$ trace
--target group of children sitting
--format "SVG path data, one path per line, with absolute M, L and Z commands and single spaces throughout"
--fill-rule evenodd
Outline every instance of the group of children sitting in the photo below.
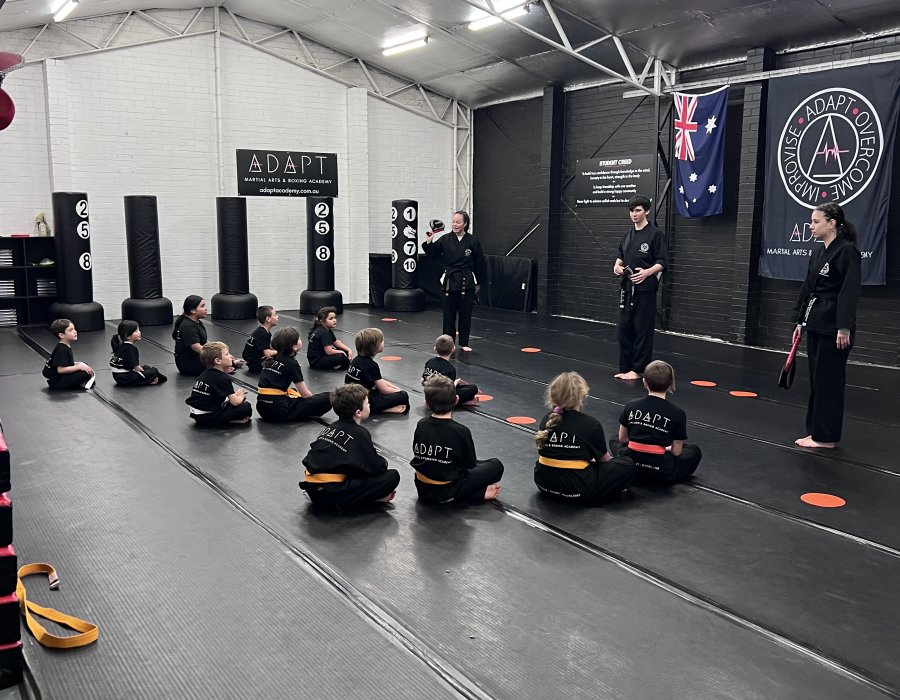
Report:
M 271 332 L 280 319 L 272 306 L 262 306 L 256 315 L 260 325 L 247 341 L 242 356 L 250 372 L 259 373 L 257 410 L 264 421 L 290 422 L 319 417 L 333 409 L 339 419 L 320 432 L 303 461 L 306 476 L 300 484 L 313 503 L 341 511 L 393 499 L 400 476 L 375 449 L 370 433 L 360 424 L 372 413 L 407 413 L 410 409 L 409 394 L 383 378 L 375 358 L 385 348 L 382 330 L 366 327 L 355 338 L 356 355 L 335 337 L 336 311 L 332 306 L 321 309 L 308 336 L 310 368 L 346 370 L 345 384 L 328 393 L 314 394 L 307 388 L 297 356 L 302 347 L 299 330 L 290 327 Z M 533 473 L 536 486 L 547 497 L 588 506 L 621 497 L 635 479 L 668 484 L 691 476 L 702 458 L 698 447 L 686 444 L 686 413 L 666 399 L 675 388 L 674 369 L 659 360 L 648 364 L 643 379 L 648 395 L 627 403 L 620 416 L 617 439 L 607 441 L 601 424 L 582 410 L 590 388 L 577 372 L 564 372 L 553 379 L 544 395 L 550 412 L 543 418 L 534 439 L 539 452 Z M 470 430 L 453 419 L 454 407 L 478 404 L 478 388 L 457 377 L 450 359 L 456 349 L 452 337 L 442 334 L 435 342 L 436 357 L 427 361 L 422 376 L 426 404 L 432 414 L 417 423 L 413 443 L 415 483 L 420 501 L 441 503 L 493 500 L 499 495 L 503 465 L 498 459 L 478 460 Z M 229 378 L 237 362 L 224 342 L 208 342 L 202 322 L 207 310 L 202 297 L 188 297 L 174 327 L 176 366 L 183 375 L 198 376 L 186 401 L 195 424 L 206 427 L 248 423 L 253 413 L 245 391 Z M 89 389 L 95 374 L 87 364 L 74 361 L 71 345 L 78 337 L 72 321 L 58 318 L 50 326 L 59 341 L 42 371 L 51 389 Z M 125 386 L 155 385 L 167 380 L 156 368 L 141 364 L 135 344 L 142 337 L 138 323 L 122 320 L 111 342 L 113 353 L 110 363 L 116 383 Z

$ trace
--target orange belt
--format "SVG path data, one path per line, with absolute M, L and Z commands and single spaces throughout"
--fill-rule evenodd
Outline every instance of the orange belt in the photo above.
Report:
M 41 645 L 61 649 L 79 647 L 95 642 L 98 638 L 99 630 L 95 624 L 60 612 L 52 608 L 44 607 L 27 600 L 23 577 L 34 574 L 43 573 L 48 574 L 50 590 L 58 589 L 59 579 L 53 566 L 43 563 L 35 563 L 22 566 L 18 571 L 16 593 L 29 630 L 33 633 L 35 638 Z M 59 636 L 51 633 L 37 621 L 36 617 L 42 617 L 80 633 L 68 636 Z
M 313 474 L 306 470 L 305 473 L 305 481 L 308 483 L 318 484 L 329 483 L 341 483 L 348 479 L 347 474 L 333 473 L 319 473 Z
M 416 470 L 415 475 L 418 480 L 424 483 L 432 485 L 447 485 L 453 482 L 449 481 L 441 481 L 433 480 Z
M 665 454 L 667 450 L 664 446 L 644 444 L 632 441 L 628 441 L 627 447 L 632 451 L 650 454 Z
M 297 389 L 293 387 L 290 387 L 286 390 L 281 390 L 273 388 L 258 388 L 258 395 L 282 396 L 286 396 L 293 399 L 298 398 L 302 398 L 301 395 Z
M 590 465 L 590 462 L 586 460 L 569 460 L 557 459 L 541 456 L 538 457 L 538 462 L 543 465 L 557 468 L 568 469 L 575 469 L 579 470 L 584 469 Z

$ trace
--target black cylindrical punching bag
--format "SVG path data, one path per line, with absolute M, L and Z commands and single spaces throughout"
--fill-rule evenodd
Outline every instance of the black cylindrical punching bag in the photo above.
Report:
M 302 292 L 300 298 L 300 312 L 306 314 L 316 314 L 321 307 L 334 306 L 338 314 L 342 313 L 342 294 L 334 289 L 334 247 L 333 198 L 327 197 L 323 198 L 311 197 L 307 199 L 307 233 L 308 289 Z
M 424 291 L 417 286 L 418 232 L 418 202 L 410 199 L 402 199 L 392 201 L 392 288 L 385 292 L 384 301 L 385 309 L 391 311 L 421 311 L 425 309 L 426 299 Z
M 79 331 L 99 330 L 104 327 L 104 308 L 93 300 L 92 263 L 90 240 L 91 235 L 88 203 L 86 193 L 54 192 L 52 196 L 54 219 L 57 277 L 58 302 L 51 305 L 49 311 L 51 318 L 69 318 Z
M 249 293 L 248 232 L 246 199 L 242 197 L 216 197 L 219 277 L 220 293 L 214 295 L 211 300 L 211 314 L 213 318 L 226 319 L 251 319 L 256 317 L 258 301 L 255 295 Z
M 135 321 L 142 325 L 164 325 L 172 323 L 173 310 L 171 301 L 162 295 L 162 277 L 160 257 L 157 197 L 133 195 L 124 197 L 126 235 L 128 262 L 130 297 L 122 302 L 122 318 Z

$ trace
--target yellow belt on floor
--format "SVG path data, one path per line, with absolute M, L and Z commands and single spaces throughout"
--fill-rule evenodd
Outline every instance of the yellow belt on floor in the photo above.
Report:
M 95 642 L 100 634 L 98 626 L 90 622 L 65 614 L 54 609 L 41 606 L 27 600 L 23 577 L 35 574 L 44 573 L 48 575 L 50 590 L 58 589 L 59 581 L 55 568 L 47 563 L 35 563 L 22 566 L 18 571 L 16 593 L 28 627 L 38 642 L 43 646 L 61 649 L 81 647 Z M 42 617 L 74 630 L 79 633 L 71 636 L 60 636 L 50 633 L 37 621 L 36 617 Z
M 286 390 L 282 390 L 273 388 L 258 388 L 258 395 L 281 396 L 287 396 L 290 398 L 302 398 L 300 393 L 295 387 L 290 387 Z
M 424 483 L 432 485 L 447 485 L 453 482 L 449 481 L 439 481 L 431 479 L 420 472 L 416 469 L 415 475 L 418 480 Z
M 325 483 L 341 483 L 348 479 L 347 474 L 333 473 L 319 473 L 313 474 L 306 470 L 305 473 L 305 481 L 308 483 L 320 484 Z
M 543 465 L 556 468 L 569 469 L 575 469 L 579 470 L 584 469 L 590 465 L 590 462 L 586 460 L 570 460 L 556 459 L 543 456 L 538 456 L 538 462 Z

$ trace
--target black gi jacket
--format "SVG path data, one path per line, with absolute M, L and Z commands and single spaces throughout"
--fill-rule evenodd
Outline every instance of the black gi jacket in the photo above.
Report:
M 428 257 L 443 259 L 445 266 L 444 273 L 443 290 L 455 292 L 465 290 L 474 290 L 475 284 L 481 284 L 486 278 L 486 270 L 484 258 L 480 242 L 471 233 L 467 233 L 460 239 L 451 231 L 432 243 L 427 242 L 423 244 L 423 249 Z
M 860 292 L 861 256 L 856 246 L 837 236 L 827 247 L 819 246 L 810 261 L 808 272 L 801 289 L 797 304 L 794 309 L 794 318 L 797 323 L 802 323 L 809 300 L 813 295 L 817 298 L 812 305 L 806 324 L 807 330 L 819 333 L 836 333 L 838 329 L 856 330 L 856 310 Z
M 658 263 L 666 269 L 668 252 L 664 233 L 654 225 L 648 223 L 645 227 L 638 231 L 632 227 L 625 235 L 619 245 L 618 252 L 618 258 L 622 260 L 635 271 L 639 268 L 647 269 Z M 640 284 L 632 287 L 635 293 L 645 293 L 656 292 L 659 284 L 658 276 L 654 275 L 647 278 Z M 623 279 L 623 283 L 628 281 L 627 274 Z

